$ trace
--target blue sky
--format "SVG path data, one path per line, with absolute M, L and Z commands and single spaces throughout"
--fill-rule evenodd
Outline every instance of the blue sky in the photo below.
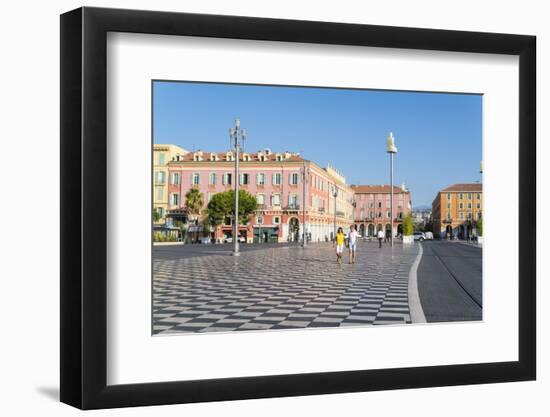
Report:
M 394 183 L 400 185 L 403 181 L 411 191 L 413 206 L 430 205 L 438 190 L 459 182 L 474 182 L 480 179 L 479 168 L 481 158 L 482 124 L 482 96 L 478 95 L 291 87 L 283 87 L 155 81 L 153 93 L 154 143 L 174 143 L 188 150 L 225 151 L 228 147 L 228 129 L 234 125 L 234 119 L 238 117 L 248 133 L 247 150 L 251 152 L 266 148 L 278 151 L 300 152 L 303 157 L 311 160 L 323 167 L 330 163 L 345 174 L 348 184 L 389 184 L 389 159 L 385 151 L 386 137 L 392 130 L 398 150 L 394 166 Z

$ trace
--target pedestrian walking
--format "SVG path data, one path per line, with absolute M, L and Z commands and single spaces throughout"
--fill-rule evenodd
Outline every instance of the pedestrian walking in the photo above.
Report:
M 337 231 L 336 238 L 336 249 L 337 261 L 340 265 L 342 261 L 342 257 L 344 249 L 345 236 L 341 227 L 339 227 Z
M 348 236 L 349 256 L 349 263 L 351 264 L 355 262 L 355 258 L 357 245 L 357 240 L 358 234 L 355 223 L 350 226 L 350 231 Z
M 382 246 L 382 240 L 383 240 L 385 235 L 382 229 L 380 229 L 377 234 L 378 239 L 379 243 L 379 248 L 383 247 Z

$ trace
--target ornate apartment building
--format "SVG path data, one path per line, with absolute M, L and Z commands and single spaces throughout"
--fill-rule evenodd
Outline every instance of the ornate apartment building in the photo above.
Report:
M 373 237 L 380 230 L 384 230 L 386 235 L 393 232 L 393 237 L 402 233 L 402 226 L 403 218 L 411 212 L 411 200 L 409 190 L 403 185 L 400 187 L 394 186 L 393 202 L 394 212 L 394 217 L 392 221 L 391 216 L 390 204 L 391 198 L 391 185 L 352 185 L 351 187 L 354 193 L 354 221 L 357 226 L 360 235 Z
M 476 183 L 469 183 L 467 184 L 454 184 L 440 191 L 436 196 L 432 204 L 433 230 L 435 235 L 438 235 L 443 238 L 456 237 L 463 239 L 477 235 L 476 222 L 482 218 L 483 206 L 483 195 L 482 184 Z
M 258 204 L 258 209 L 247 225 L 239 225 L 239 235 L 245 237 L 247 242 L 259 241 L 282 242 L 299 240 L 303 234 L 305 225 L 305 233 L 312 242 L 331 240 L 333 236 L 334 223 L 347 229 L 353 221 L 353 189 L 346 184 L 345 177 L 332 167 L 323 168 L 295 153 L 287 152 L 272 152 L 269 148 L 257 152 L 240 154 L 240 170 L 239 187 L 255 196 Z M 204 195 L 204 209 L 214 194 L 234 189 L 234 152 L 209 152 L 199 151 L 182 154 L 179 158 L 172 158 L 167 164 L 168 173 L 167 204 L 165 216 L 186 219 L 185 195 L 189 189 L 196 187 Z M 202 236 L 209 236 L 219 243 L 232 235 L 232 225 L 229 221 L 213 230 L 203 230 L 200 224 L 190 226 Z M 304 188 L 305 190 L 305 220 L 304 217 Z M 336 199 L 334 189 L 338 190 Z

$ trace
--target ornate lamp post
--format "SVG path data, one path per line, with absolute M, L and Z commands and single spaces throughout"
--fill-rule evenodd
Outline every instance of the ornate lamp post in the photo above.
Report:
M 240 119 L 235 119 L 235 126 L 229 129 L 230 146 L 230 150 L 234 151 L 235 155 L 235 164 L 234 181 L 235 187 L 234 208 L 235 214 L 233 220 L 233 243 L 234 249 L 231 255 L 240 256 L 239 247 L 239 239 L 238 235 L 239 229 L 239 183 L 240 179 L 239 174 L 239 160 L 241 147 L 244 147 L 246 140 L 246 129 L 240 127 Z
M 302 220 L 303 230 L 303 239 L 302 246 L 305 247 L 307 246 L 307 241 L 306 218 L 306 188 L 308 181 L 309 173 L 309 169 L 304 162 L 304 164 L 300 171 L 302 176 L 303 194 Z
M 387 138 L 387 152 L 390 156 L 390 191 L 391 195 L 390 204 L 390 230 L 391 228 L 390 237 L 390 246 L 393 247 L 393 227 L 394 215 L 393 206 L 394 202 L 393 191 L 394 186 L 393 185 L 393 164 L 394 154 L 397 153 L 397 149 L 394 143 L 394 139 L 392 131 L 390 132 Z

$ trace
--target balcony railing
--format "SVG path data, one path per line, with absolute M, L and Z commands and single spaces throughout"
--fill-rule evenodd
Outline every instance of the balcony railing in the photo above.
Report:
M 283 208 L 286 210 L 298 210 L 300 209 L 300 205 L 298 204 L 290 204 L 286 206 Z

